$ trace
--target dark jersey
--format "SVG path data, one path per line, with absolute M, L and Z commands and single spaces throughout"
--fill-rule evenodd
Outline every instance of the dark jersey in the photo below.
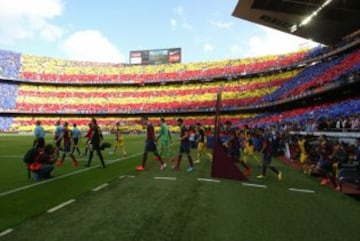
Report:
M 319 150 L 321 157 L 322 160 L 330 162 L 331 160 L 330 155 L 331 157 L 332 151 L 332 149 L 331 144 L 330 146 L 327 142 L 324 144 L 320 145 Z
M 239 138 L 237 134 L 237 131 L 235 129 L 231 129 L 230 132 L 230 138 L 232 138 L 232 140 L 230 142 L 230 146 L 235 149 L 239 149 L 240 147 L 240 143 Z
M 189 143 L 189 136 L 190 138 L 189 133 L 188 127 L 187 129 L 185 125 L 183 125 L 182 127 L 181 125 L 180 134 L 180 138 L 185 137 L 183 136 L 188 135 L 187 138 L 182 139 L 181 142 L 182 143 Z
M 150 140 L 155 142 L 155 133 L 154 128 L 152 124 L 148 124 L 147 127 L 147 135 L 146 140 L 148 141 Z
M 264 147 L 263 152 L 264 153 L 270 155 L 272 155 L 273 151 L 273 148 L 272 137 L 268 135 L 266 135 L 262 137 L 262 146 Z
M 97 125 L 96 127 L 92 129 L 91 145 L 92 144 L 94 148 L 94 149 L 99 148 L 100 142 L 102 139 L 102 134 L 100 129 Z

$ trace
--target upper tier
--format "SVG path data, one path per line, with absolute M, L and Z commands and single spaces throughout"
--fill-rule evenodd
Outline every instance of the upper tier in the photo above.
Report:
M 236 75 L 242 75 L 267 71 L 291 66 L 303 60 L 310 53 L 307 51 L 301 51 L 294 53 L 282 55 L 276 55 L 242 59 L 205 62 L 186 64 L 174 64 L 152 65 L 140 66 L 109 63 L 104 63 L 73 61 L 51 58 L 26 55 L 10 51 L 0 50 L 0 76 L 12 79 L 36 82 L 59 83 L 69 84 L 70 83 L 111 83 L 138 84 L 158 82 L 163 82 L 180 81 L 196 79 L 209 79 L 219 77 L 226 77 Z

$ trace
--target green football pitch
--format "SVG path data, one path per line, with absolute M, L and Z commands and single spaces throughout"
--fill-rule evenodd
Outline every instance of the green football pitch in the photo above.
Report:
M 108 166 L 104 169 L 100 168 L 98 158 L 95 154 L 91 168 L 83 168 L 87 158 L 81 156 L 79 168 L 72 168 L 70 159 L 66 159 L 63 167 L 56 167 L 53 173 L 54 177 L 48 181 L 37 182 L 28 179 L 22 156 L 32 143 L 33 138 L 29 136 L 1 135 L 0 143 L 0 240 L 20 240 L 53 241 L 58 240 L 115 241 L 149 240 L 153 241 L 170 240 L 198 241 L 205 240 L 231 241 L 236 240 L 243 241 L 358 241 L 360 236 L 360 201 L 327 187 L 320 186 L 317 180 L 307 176 L 275 159 L 272 163 L 283 172 L 283 179 L 280 183 L 271 171 L 263 182 L 256 179 L 259 172 L 254 160 L 248 160 L 253 169 L 247 182 L 210 178 L 211 162 L 205 158 L 200 164 L 196 164 L 196 170 L 191 173 L 185 172 L 188 162 L 184 157 L 179 171 L 172 170 L 170 165 L 163 171 L 159 171 L 159 163 L 153 160 L 152 154 L 149 155 L 146 170 L 142 172 L 135 171 L 135 167 L 140 164 L 144 143 L 144 136 L 125 136 L 125 142 L 128 153 L 128 157 L 121 157 L 119 153 L 108 156 L 109 149 L 103 152 Z M 113 142 L 113 136 L 105 136 L 106 141 Z M 172 150 L 177 151 L 177 142 L 173 141 Z M 63 208 L 53 209 L 63 203 Z M 193 157 L 197 156 L 194 150 Z

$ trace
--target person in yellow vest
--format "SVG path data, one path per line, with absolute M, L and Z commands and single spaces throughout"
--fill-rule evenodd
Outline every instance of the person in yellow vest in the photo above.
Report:
M 212 160 L 212 156 L 210 153 L 206 151 L 206 142 L 205 131 L 202 126 L 201 123 L 197 123 L 196 126 L 197 138 L 195 142 L 197 143 L 197 160 L 194 161 L 194 163 L 200 163 L 203 155 L 206 154 L 210 160 Z
M 304 173 L 305 174 L 310 174 L 310 167 L 308 161 L 309 154 L 308 156 L 308 154 L 306 144 L 307 146 L 306 140 L 304 136 L 300 136 L 297 142 L 300 151 L 300 155 L 299 159 L 302 169 L 302 170 Z
M 114 154 L 117 150 L 119 148 L 121 149 L 123 156 L 126 156 L 127 154 L 124 144 L 124 139 L 120 129 L 120 123 L 118 122 L 117 121 L 116 126 L 115 141 L 114 148 L 113 152 L 108 153 L 111 155 Z
M 253 135 L 249 133 L 249 131 L 245 129 L 244 138 L 244 144 L 243 159 L 246 164 L 247 162 L 249 157 L 250 157 L 257 162 L 258 166 L 261 166 L 261 163 L 258 157 L 255 155 L 254 150 Z

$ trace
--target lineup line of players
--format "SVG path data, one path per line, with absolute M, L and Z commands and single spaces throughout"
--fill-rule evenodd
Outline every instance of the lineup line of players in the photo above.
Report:
M 194 163 L 200 163 L 205 155 L 212 161 L 212 155 L 206 149 L 206 142 L 205 131 L 201 124 L 197 122 L 195 130 L 197 138 L 195 142 L 197 146 L 197 160 L 193 161 L 191 154 L 191 139 L 190 129 L 186 126 L 181 118 L 177 119 L 177 123 L 180 129 L 179 142 L 180 142 L 178 154 L 176 160 L 173 156 L 173 153 L 170 147 L 171 135 L 164 118 L 160 119 L 161 123 L 159 135 L 156 137 L 154 127 L 147 117 L 141 117 L 141 124 L 145 127 L 146 131 L 145 146 L 142 158 L 141 165 L 137 166 L 136 170 L 141 171 L 145 170 L 148 154 L 151 151 L 154 155 L 154 159 L 160 162 L 160 170 L 164 170 L 167 165 L 163 160 L 163 156 L 169 158 L 169 162 L 173 162 L 172 169 L 179 170 L 183 156 L 187 157 L 189 165 L 186 171 L 191 172 L 195 170 Z M 247 164 L 248 158 L 250 157 L 258 162 L 258 164 L 261 168 L 261 174 L 256 177 L 260 178 L 264 178 L 268 167 L 276 174 L 280 181 L 282 177 L 282 173 L 271 165 L 272 151 L 271 136 L 262 132 L 261 135 L 261 150 L 259 150 L 263 155 L 262 164 L 258 159 L 254 153 L 254 145 L 252 142 L 252 137 L 247 126 L 242 131 L 238 128 L 233 128 L 230 121 L 226 121 L 224 127 L 224 133 L 227 138 L 222 142 L 228 151 L 228 155 L 232 157 L 245 168 L 244 173 L 247 177 L 251 172 L 251 168 Z M 74 123 L 71 131 L 67 122 L 60 126 L 60 121 L 57 121 L 54 136 L 55 145 L 53 158 L 56 157 L 56 166 L 62 166 L 67 155 L 71 158 L 73 167 L 78 167 L 78 162 L 73 153 L 77 151 L 78 155 L 82 156 L 79 147 L 79 140 L 81 137 L 81 132 Z M 94 151 L 96 152 L 100 160 L 102 167 L 106 167 L 101 150 L 102 150 L 101 144 L 103 140 L 102 132 L 94 117 L 89 124 L 89 129 L 86 136 L 87 137 L 85 155 L 89 150 L 90 154 L 87 163 L 84 167 L 90 167 Z M 112 155 L 120 148 L 123 156 L 127 155 L 124 143 L 124 138 L 120 130 L 120 123 L 116 123 L 115 142 L 113 150 L 108 154 Z M 34 132 L 36 138 L 33 145 L 37 148 L 45 148 L 45 131 L 38 120 Z M 240 139 L 244 139 L 244 146 L 241 148 Z M 243 150 L 242 160 L 240 160 L 240 149 L 244 149 Z M 157 144 L 160 139 L 160 151 L 158 153 Z M 58 159 L 61 150 L 63 153 L 61 159 Z

